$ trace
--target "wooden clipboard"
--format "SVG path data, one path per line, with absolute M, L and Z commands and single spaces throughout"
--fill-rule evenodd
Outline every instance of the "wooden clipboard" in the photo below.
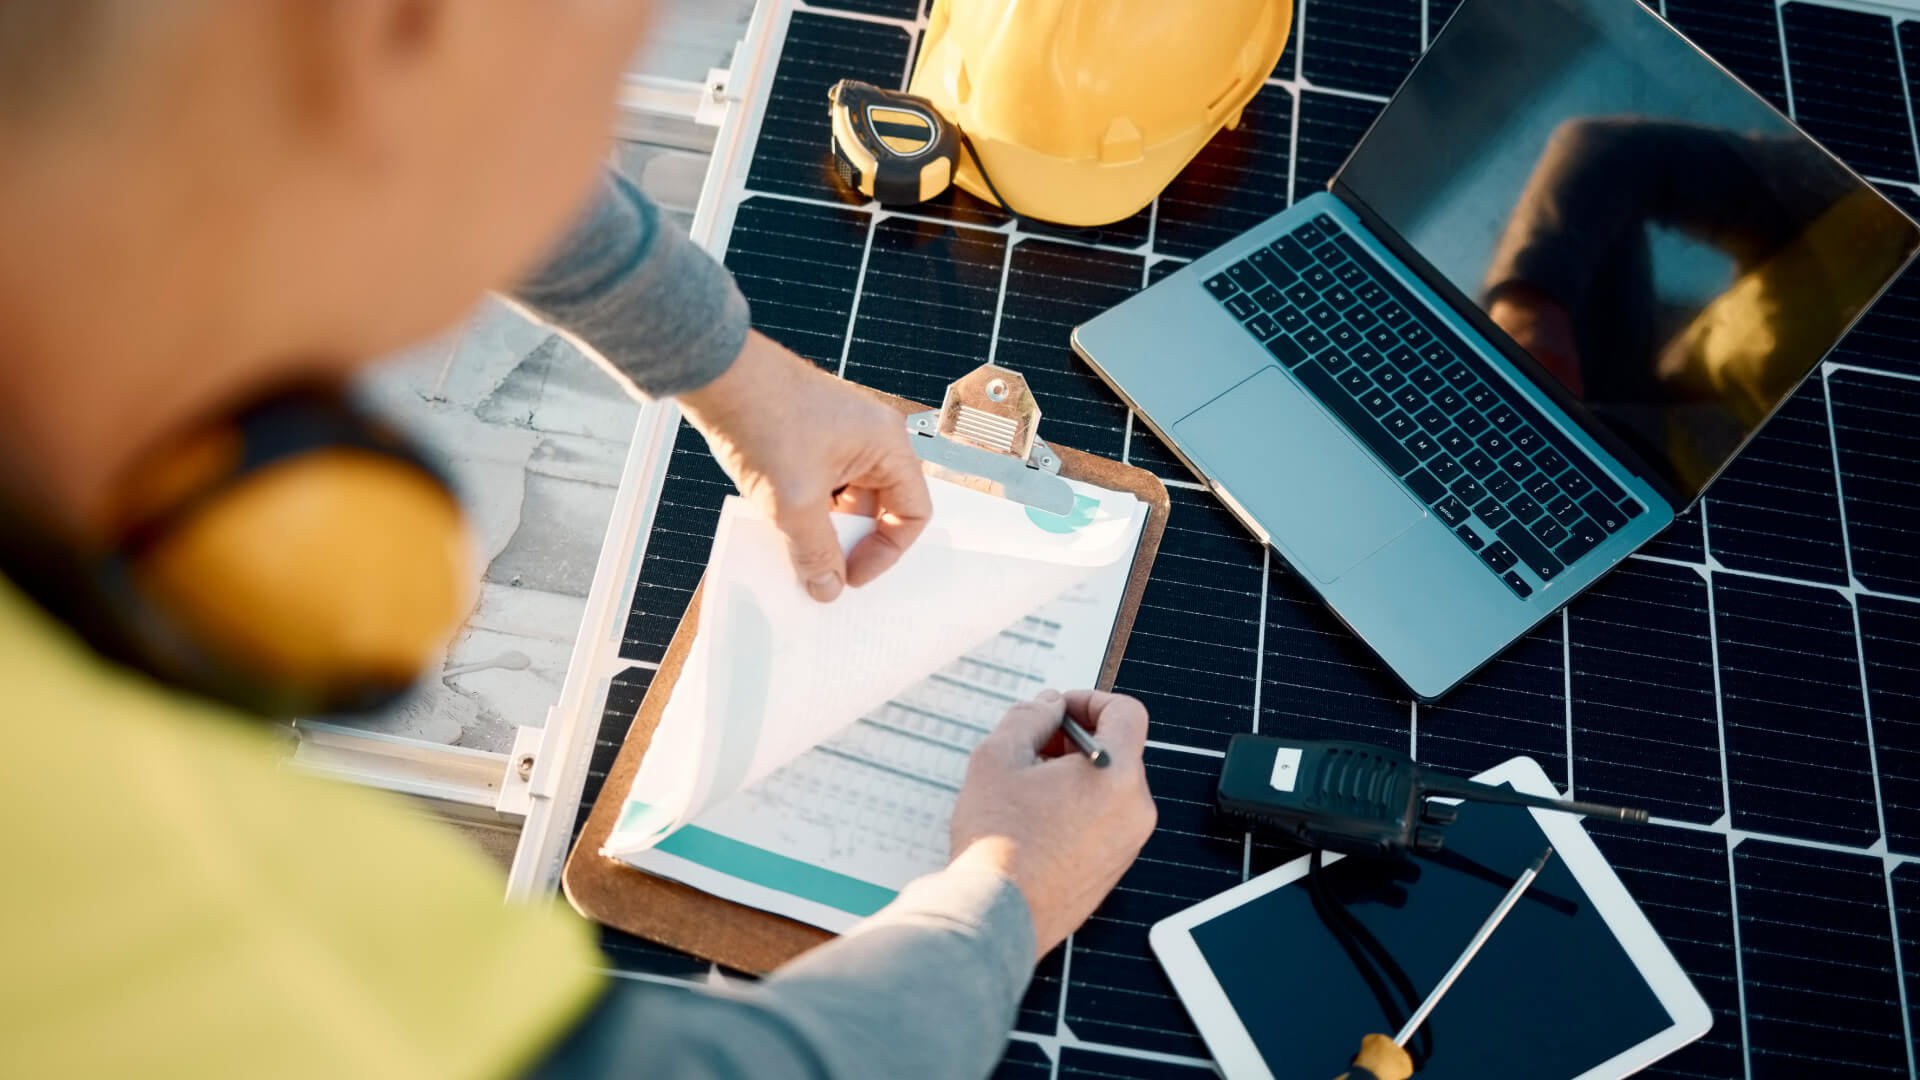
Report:
M 597 922 L 747 973 L 764 974 L 835 936 L 828 931 L 719 898 L 686 885 L 642 871 L 599 853 L 607 840 L 692 645 L 704 586 L 691 599 L 604 783 L 602 791 L 564 866 L 562 890 L 576 910 Z M 1030 423 L 1015 435 L 1035 447 L 1024 464 L 1056 466 L 1058 476 L 1137 496 L 1149 509 L 1096 686 L 1111 689 L 1163 534 L 1170 502 L 1163 483 L 1147 471 L 1088 454 L 1037 442 L 1037 408 Z M 954 384 L 938 413 L 894 396 L 868 391 L 903 412 L 924 437 L 948 431 L 959 414 L 993 406 L 981 395 L 996 384 L 1002 393 L 991 401 L 1033 404 L 1023 379 L 1008 370 L 985 366 Z M 978 445 L 945 446 L 957 455 L 956 468 L 989 452 Z

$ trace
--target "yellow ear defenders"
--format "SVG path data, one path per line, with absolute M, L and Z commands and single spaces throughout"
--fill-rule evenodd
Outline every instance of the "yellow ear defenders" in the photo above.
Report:
M 444 645 L 468 609 L 474 576 L 464 519 L 446 482 L 400 436 L 366 417 L 329 388 L 281 394 L 175 440 L 148 456 L 122 480 L 108 551 L 74 554 L 72 546 L 10 526 L 2 557 L 17 583 L 70 623 L 100 651 L 179 686 L 270 716 L 299 715 L 371 708 L 405 689 Z

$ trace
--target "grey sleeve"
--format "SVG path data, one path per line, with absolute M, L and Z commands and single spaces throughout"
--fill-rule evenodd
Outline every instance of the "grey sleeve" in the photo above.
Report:
M 744 345 L 749 328 L 749 308 L 727 270 L 662 217 L 658 208 L 625 179 L 605 170 L 591 208 L 542 267 L 510 293 L 510 298 L 541 320 L 570 335 L 637 394 L 654 398 L 697 390 L 725 371 Z
M 1009 880 L 989 872 L 949 869 L 912 883 L 895 902 L 839 939 L 807 954 L 755 986 L 716 992 L 622 980 L 535 1074 L 542 1077 L 684 1077 L 693 1080 L 793 1077 L 826 1080 L 860 1077 L 909 1077 L 913 1080 L 979 1080 L 990 1073 L 1001 1056 L 1034 962 L 1033 926 L 1025 899 Z

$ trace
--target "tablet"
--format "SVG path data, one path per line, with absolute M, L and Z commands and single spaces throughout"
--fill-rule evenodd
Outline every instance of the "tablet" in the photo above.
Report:
M 1556 855 L 1429 1017 L 1430 1054 L 1420 1080 L 1524 1076 L 1536 1080 L 1610 1080 L 1631 1074 L 1705 1034 L 1712 1023 L 1709 1008 L 1574 816 L 1551 811 L 1462 803 L 1442 853 L 1406 861 L 1328 858 L 1321 872 L 1324 885 L 1384 946 L 1421 998 L 1431 991 L 1520 872 L 1550 843 Z M 1368 1032 L 1396 1033 L 1385 1008 L 1341 943 L 1316 914 L 1306 882 L 1309 860 L 1304 856 L 1153 926 L 1150 943 L 1227 1080 L 1334 1076 L 1342 1072 Z M 1558 797 L 1543 770 L 1529 758 L 1516 758 L 1475 778 L 1528 793 Z

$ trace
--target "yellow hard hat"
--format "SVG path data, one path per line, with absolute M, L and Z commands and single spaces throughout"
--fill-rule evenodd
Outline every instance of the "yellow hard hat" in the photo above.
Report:
M 1069 225 L 1100 225 L 1126 218 L 1148 204 L 1223 126 L 1237 126 L 1242 110 L 1264 83 L 1284 49 L 1293 19 L 1293 0 L 1212 0 L 1205 5 L 1148 0 L 937 0 L 909 90 L 930 101 L 963 132 L 1006 204 L 1021 214 Z M 981 199 L 998 202 L 971 157 L 963 159 L 955 180 Z

